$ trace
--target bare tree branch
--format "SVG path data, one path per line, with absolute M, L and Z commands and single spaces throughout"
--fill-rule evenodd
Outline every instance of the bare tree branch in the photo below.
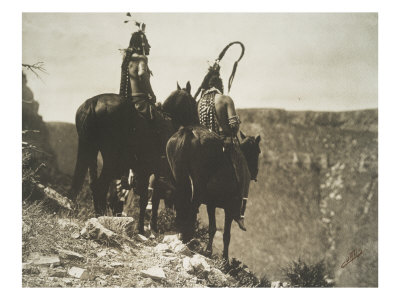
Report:
M 36 76 L 37 77 L 43 81 L 42 79 L 36 71 L 40 71 L 46 74 L 48 74 L 48 73 L 44 67 L 44 62 L 38 62 L 32 65 L 30 64 L 22 64 L 22 68 L 23 67 L 33 72 Z

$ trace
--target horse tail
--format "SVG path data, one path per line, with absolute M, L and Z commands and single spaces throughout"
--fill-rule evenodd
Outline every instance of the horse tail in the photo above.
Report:
M 167 153 L 167 157 L 174 177 L 176 181 L 182 177 L 189 176 L 188 172 L 189 168 L 191 138 L 194 137 L 191 127 L 181 127 L 178 132 L 173 135 L 168 142 L 166 147 Z
M 96 117 L 95 108 L 97 104 L 99 96 L 96 96 L 85 101 L 78 109 L 76 113 L 75 120 L 76 127 L 79 138 L 94 142 L 96 139 Z
M 90 181 L 92 185 L 97 178 L 97 160 L 98 148 L 93 138 L 95 123 L 95 113 L 94 108 L 97 102 L 97 98 L 95 97 L 84 102 L 78 109 L 76 115 L 76 127 L 79 139 L 78 142 L 78 148 L 76 164 L 70 191 L 69 195 L 72 200 L 76 200 L 75 199 L 81 189 L 85 179 L 88 168 L 90 172 Z
M 94 178 L 97 174 L 97 155 L 98 151 L 93 145 L 82 139 L 79 139 L 78 146 L 78 150 L 76 164 L 70 191 L 70 196 L 72 200 L 75 200 L 77 196 L 83 185 L 86 175 L 88 168 L 90 171 L 90 182 L 93 183 L 96 178 Z
M 187 127 L 181 127 L 178 132 L 173 135 L 168 142 L 166 147 L 167 157 L 174 177 L 176 186 L 175 195 L 175 199 L 177 227 L 182 234 L 183 241 L 186 242 L 192 238 L 194 233 L 194 224 L 193 220 L 196 215 L 196 211 L 194 209 L 192 201 L 194 189 L 192 179 L 190 175 L 190 168 L 191 146 L 193 136 L 192 127 Z

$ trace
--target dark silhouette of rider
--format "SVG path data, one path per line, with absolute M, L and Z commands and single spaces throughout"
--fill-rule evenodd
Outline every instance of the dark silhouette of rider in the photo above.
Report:
M 243 180 L 241 180 L 240 170 L 243 166 L 247 166 L 245 159 L 239 147 L 238 141 L 236 137 L 239 130 L 240 121 L 235 109 L 234 103 L 231 97 L 223 94 L 223 85 L 219 70 L 219 65 L 215 63 L 214 67 L 210 67 L 209 72 L 203 82 L 201 97 L 198 103 L 198 111 L 201 124 L 220 135 L 224 141 L 224 150 L 228 155 L 233 167 L 238 185 L 238 189 L 241 199 L 236 199 L 242 201 L 240 213 L 233 218 L 242 230 L 247 231 L 244 222 L 244 215 L 246 207 L 246 203 L 248 198 L 249 185 Z

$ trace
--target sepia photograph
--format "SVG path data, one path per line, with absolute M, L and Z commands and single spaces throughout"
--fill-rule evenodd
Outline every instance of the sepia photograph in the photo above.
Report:
M 27 12 L 21 12 L 22 30 L 22 218 L 18 220 L 22 235 L 22 283 L 23 288 L 306 288 L 378 287 L 378 12 L 255 12 L 251 13 L 171 12 Z

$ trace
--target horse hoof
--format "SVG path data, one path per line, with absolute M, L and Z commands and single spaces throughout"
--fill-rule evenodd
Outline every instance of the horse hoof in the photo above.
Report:
M 222 260 L 223 258 L 223 265 L 225 266 L 229 266 L 230 265 L 229 258 L 230 257 L 224 256 L 223 256 Z
M 150 225 L 150 228 L 152 232 L 158 233 L 158 227 L 156 222 L 152 222 Z
M 140 234 L 142 235 L 146 234 L 145 233 L 144 227 L 137 227 L 136 231 Z
M 205 256 L 210 257 L 211 259 L 212 255 L 212 250 L 206 248 L 204 251 Z

